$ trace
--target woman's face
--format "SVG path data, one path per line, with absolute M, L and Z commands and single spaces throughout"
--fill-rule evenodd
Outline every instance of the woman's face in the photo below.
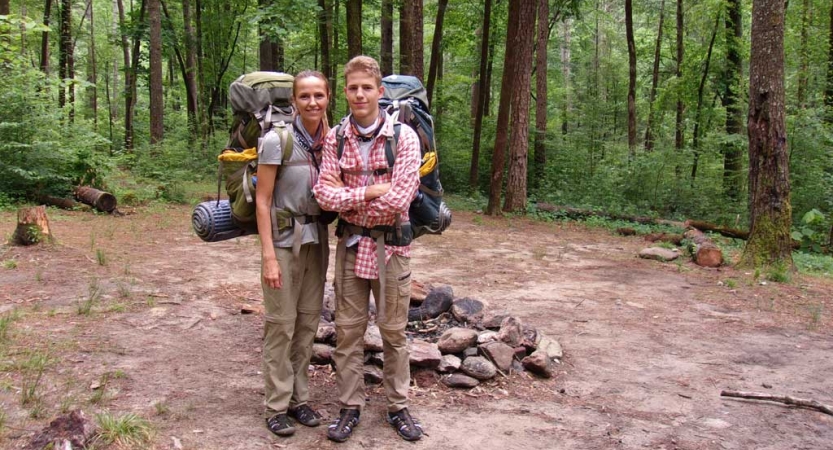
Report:
M 328 93 L 325 81 L 317 77 L 309 76 L 296 80 L 294 92 L 294 101 L 296 109 L 303 122 L 310 123 L 320 122 L 323 118 L 329 101 Z

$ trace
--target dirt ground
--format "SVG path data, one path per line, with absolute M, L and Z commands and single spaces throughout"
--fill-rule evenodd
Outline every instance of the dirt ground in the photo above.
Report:
M 488 311 L 509 313 L 560 341 L 566 354 L 555 379 L 545 381 L 522 373 L 490 381 L 471 391 L 453 390 L 420 375 L 412 389 L 412 412 L 425 423 L 426 438 L 415 444 L 402 442 L 383 420 L 384 401 L 378 388 L 372 389 L 367 409 L 351 441 L 338 445 L 325 440 L 326 427 L 300 428 L 292 438 L 275 438 L 265 429 L 261 416 L 263 391 L 260 370 L 261 315 L 240 313 L 241 306 L 260 303 L 258 245 L 254 236 L 213 244 L 201 242 L 190 229 L 190 206 L 154 206 L 123 217 L 48 210 L 57 244 L 25 248 L 0 246 L 0 313 L 17 315 L 0 347 L 0 408 L 5 414 L 0 449 L 21 449 L 34 433 L 63 411 L 79 407 L 89 415 L 135 413 L 150 420 L 155 430 L 154 449 L 174 448 L 174 437 L 187 449 L 345 448 L 553 449 L 833 449 L 833 416 L 774 403 L 721 399 L 722 389 L 746 390 L 813 399 L 833 405 L 832 281 L 798 276 L 789 283 L 763 283 L 734 268 L 704 269 L 687 262 L 667 263 L 637 259 L 634 255 L 647 244 L 639 237 L 619 237 L 604 230 L 515 218 L 492 218 L 456 211 L 452 228 L 441 237 L 423 237 L 416 243 L 411 266 L 418 281 L 452 287 L 456 297 L 473 297 L 487 302 Z M 329 418 L 337 413 L 336 391 L 329 368 L 319 368 L 312 373 L 312 403 Z M 25 361 L 38 353 L 49 358 L 31 403 L 21 406 L 22 393 L 34 378 Z M 9 238 L 15 226 L 14 213 L 0 213 L 0 233 Z

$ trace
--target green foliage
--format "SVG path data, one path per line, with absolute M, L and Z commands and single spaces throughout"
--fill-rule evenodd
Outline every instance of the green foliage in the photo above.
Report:
M 20 318 L 19 312 L 15 309 L 8 313 L 0 315 L 0 343 L 4 343 L 7 341 L 10 328 L 11 328 L 11 324 Z
M 829 276 L 833 276 L 833 256 L 801 252 L 793 252 L 793 260 L 800 273 L 805 273 L 817 275 Z
M 154 430 L 150 423 L 145 419 L 135 414 L 130 413 L 117 417 L 110 413 L 106 413 L 96 414 L 96 421 L 100 429 L 96 442 L 106 446 L 114 444 L 121 446 L 141 448 L 145 448 L 152 440 L 155 434 Z
M 823 245 L 827 244 L 829 227 L 824 214 L 814 208 L 803 215 L 799 227 L 795 227 L 791 233 L 791 239 L 801 242 L 801 248 L 807 250 L 817 253 L 821 253 Z

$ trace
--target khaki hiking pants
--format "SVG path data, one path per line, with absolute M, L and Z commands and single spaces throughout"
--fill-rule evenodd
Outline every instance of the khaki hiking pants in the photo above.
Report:
M 308 382 L 308 369 L 314 338 L 318 328 L 323 301 L 326 267 L 322 261 L 321 244 L 306 244 L 301 246 L 298 258 L 294 260 L 291 248 L 276 248 L 277 259 L 281 270 L 283 285 L 281 289 L 273 289 L 261 282 L 264 294 L 265 313 L 263 351 L 263 369 L 265 384 L 265 404 L 267 417 L 307 402 L 309 397 Z
M 356 247 L 341 250 L 346 254 L 337 253 L 334 284 L 336 300 L 335 320 L 337 336 L 337 346 L 333 356 L 337 371 L 336 376 L 341 408 L 362 409 L 365 403 L 364 362 L 364 336 L 368 322 L 369 294 L 373 292 L 375 298 L 379 298 L 379 279 L 369 280 L 356 277 L 354 270 L 356 255 Z M 410 259 L 394 254 L 386 265 L 385 317 L 377 319 L 383 342 L 384 361 L 383 374 L 383 385 L 387 399 L 388 412 L 395 412 L 407 407 L 408 391 L 410 380 L 409 354 L 405 332 L 410 298 Z

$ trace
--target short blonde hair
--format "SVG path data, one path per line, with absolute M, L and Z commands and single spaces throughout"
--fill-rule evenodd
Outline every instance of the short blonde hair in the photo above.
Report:
M 357 72 L 364 72 L 371 76 L 375 79 L 377 86 L 381 86 L 381 78 L 382 80 L 381 71 L 378 63 L 374 58 L 367 56 L 362 55 L 354 57 L 344 65 L 344 72 L 345 80 L 348 75 Z

